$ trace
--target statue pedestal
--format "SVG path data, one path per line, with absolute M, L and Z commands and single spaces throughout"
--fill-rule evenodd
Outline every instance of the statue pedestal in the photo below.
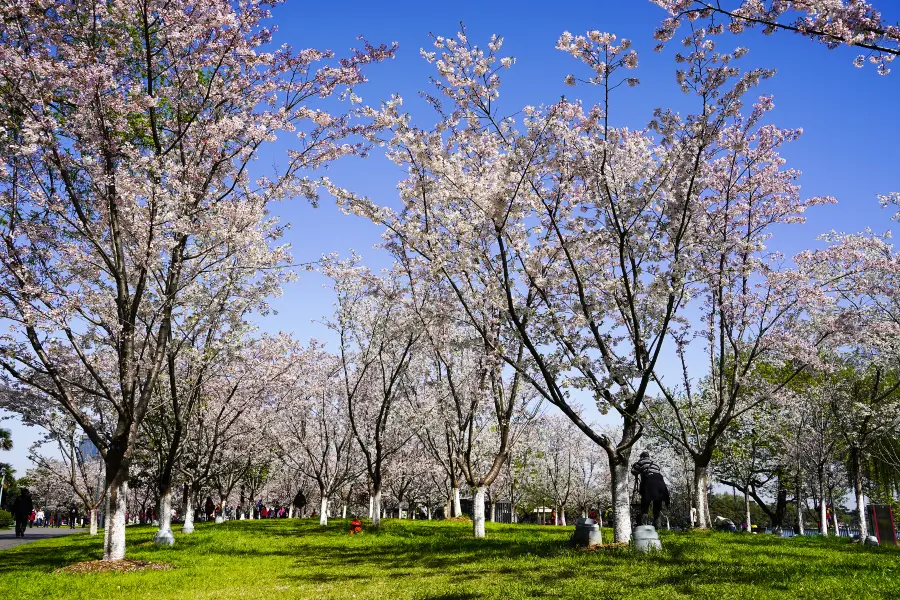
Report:
M 175 544 L 174 536 L 170 529 L 163 531 L 157 531 L 154 537 L 154 543 L 158 545 L 165 546 L 174 546 Z
M 633 535 L 633 544 L 635 551 L 642 552 L 658 551 L 662 549 L 661 542 L 655 528 L 649 525 L 642 525 L 635 528 Z

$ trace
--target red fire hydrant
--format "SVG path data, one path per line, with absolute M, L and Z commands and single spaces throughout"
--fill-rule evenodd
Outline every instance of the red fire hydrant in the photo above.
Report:
M 358 519 L 354 519 L 350 524 L 350 534 L 353 535 L 358 534 L 362 532 L 362 523 Z

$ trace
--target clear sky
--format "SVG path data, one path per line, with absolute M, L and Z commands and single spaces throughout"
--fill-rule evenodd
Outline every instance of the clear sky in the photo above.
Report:
M 557 38 L 565 29 L 575 34 L 596 29 L 632 39 L 641 64 L 633 74 L 642 80 L 639 87 L 618 90 L 610 116 L 615 124 L 640 129 L 650 120 L 654 107 L 673 107 L 683 111 L 694 109 L 690 98 L 681 93 L 675 82 L 674 42 L 663 53 L 654 53 L 653 31 L 665 13 L 647 0 L 600 0 L 554 4 L 530 2 L 304 2 L 289 0 L 273 14 L 279 29 L 275 40 L 299 47 L 331 48 L 339 55 L 355 44 L 360 33 L 374 43 L 399 42 L 397 58 L 368 70 L 370 82 L 356 91 L 371 105 L 397 92 L 404 97 L 404 106 L 421 126 L 433 124 L 433 117 L 416 95 L 427 88 L 433 69 L 419 57 L 419 48 L 430 49 L 429 32 L 448 37 L 456 34 L 461 20 L 467 25 L 469 41 L 484 46 L 493 32 L 506 38 L 502 54 L 516 57 L 514 68 L 502 72 L 501 111 L 514 114 L 521 106 L 555 102 L 561 95 L 594 103 L 597 90 L 585 86 L 569 87 L 562 82 L 567 73 L 583 73 L 575 59 L 554 49 Z M 880 232 L 891 228 L 890 211 L 880 209 L 875 195 L 900 190 L 900 60 L 891 75 L 880 77 L 871 65 L 859 70 L 850 64 L 856 53 L 850 49 L 830 50 L 805 38 L 785 33 L 767 37 L 755 32 L 716 38 L 722 51 L 741 45 L 751 49 L 740 66 L 775 68 L 778 74 L 758 87 L 758 94 L 774 94 L 775 107 L 770 121 L 782 127 L 803 127 L 804 135 L 784 151 L 789 167 L 801 170 L 803 195 L 833 195 L 839 204 L 812 209 L 805 225 L 780 229 L 770 245 L 790 255 L 816 244 L 815 237 L 828 230 L 857 231 L 869 227 Z M 287 236 L 297 262 L 312 261 L 329 252 L 347 253 L 356 249 L 373 268 L 386 265 L 386 256 L 371 247 L 379 241 L 380 229 L 361 219 L 343 215 L 326 196 L 315 210 L 301 198 L 280 204 L 274 212 L 292 227 Z M 330 339 L 324 327 L 314 321 L 330 314 L 332 299 L 322 277 L 304 272 L 272 305 L 279 313 L 259 320 L 264 331 L 292 331 L 297 337 Z M 367 160 L 347 159 L 329 168 L 328 175 L 337 183 L 386 204 L 396 204 L 395 185 L 404 173 L 376 152 Z M 8 420 L 1 425 L 13 428 L 14 451 L 0 453 L 0 461 L 12 463 L 22 477 L 28 467 L 27 448 L 38 434 Z M 877 3 L 889 21 L 900 22 L 900 1 L 882 0 Z M 263 174 L 278 156 L 269 150 L 256 165 L 257 174 Z

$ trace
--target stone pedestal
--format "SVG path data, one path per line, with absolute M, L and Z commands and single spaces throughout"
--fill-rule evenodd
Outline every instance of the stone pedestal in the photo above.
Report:
M 633 539 L 633 544 L 635 551 L 642 552 L 658 551 L 662 549 L 661 541 L 655 528 L 650 525 L 642 525 L 634 528 Z
M 157 531 L 154 537 L 154 543 L 158 545 L 165 546 L 174 546 L 175 542 L 173 533 L 169 529 L 164 531 Z
M 573 546 L 589 547 L 603 543 L 599 526 L 593 519 L 587 518 L 579 518 L 576 522 L 576 527 L 570 541 Z

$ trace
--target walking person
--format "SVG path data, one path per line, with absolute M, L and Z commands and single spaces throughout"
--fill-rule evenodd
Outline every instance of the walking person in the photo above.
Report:
M 25 531 L 30 517 L 34 509 L 33 501 L 28 489 L 22 488 L 20 494 L 15 500 L 13 504 L 13 508 L 15 523 L 15 533 L 17 538 L 20 537 L 24 538 Z
M 631 473 L 636 477 L 640 476 L 640 493 L 641 497 L 640 518 L 642 524 L 648 516 L 648 512 L 651 502 L 653 506 L 653 525 L 658 530 L 661 525 L 661 512 L 663 501 L 669 507 L 670 498 L 668 490 L 658 466 L 651 458 L 648 451 L 642 451 L 639 460 L 631 467 Z
M 212 500 L 210 495 L 206 500 L 205 505 L 206 521 L 212 521 L 215 510 L 215 505 Z
M 71 503 L 69 511 L 69 525 L 70 529 L 75 529 L 75 523 L 77 516 L 77 508 L 75 503 Z

